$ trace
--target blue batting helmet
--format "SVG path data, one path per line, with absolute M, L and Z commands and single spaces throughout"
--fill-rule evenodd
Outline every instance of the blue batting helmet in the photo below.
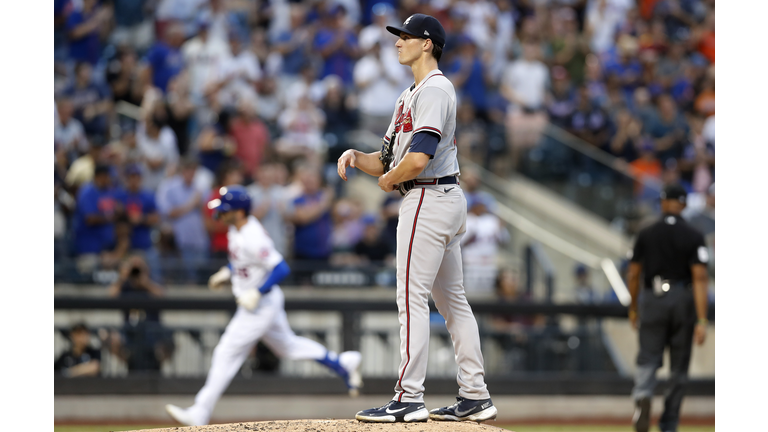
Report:
M 244 187 L 235 185 L 223 187 L 219 190 L 221 197 L 210 202 L 208 207 L 218 213 L 226 212 L 239 209 L 245 210 L 246 214 L 250 212 L 251 206 L 251 199 Z

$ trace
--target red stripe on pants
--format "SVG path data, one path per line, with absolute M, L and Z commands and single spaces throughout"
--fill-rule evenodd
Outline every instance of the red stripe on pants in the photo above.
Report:
M 412 247 L 415 234 L 418 217 L 425 193 L 426 189 L 422 188 L 421 196 L 415 215 L 413 224 L 412 233 L 409 245 L 406 269 L 405 303 L 406 304 L 407 324 L 406 350 L 407 360 L 398 382 L 398 386 L 402 389 L 402 380 L 405 372 L 410 361 L 409 343 L 410 335 L 410 325 L 409 302 L 409 273 Z M 398 402 L 401 402 L 404 391 L 398 396 Z

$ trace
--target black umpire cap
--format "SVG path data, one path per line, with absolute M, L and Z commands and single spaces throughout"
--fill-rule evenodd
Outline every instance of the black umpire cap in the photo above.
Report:
M 686 202 L 687 192 L 680 184 L 674 183 L 665 186 L 661 192 L 660 197 L 661 200 L 676 200 L 683 204 L 687 203 Z
M 397 36 L 403 33 L 416 37 L 424 39 L 430 39 L 441 48 L 444 48 L 446 37 L 444 28 L 438 20 L 432 16 L 418 13 L 412 15 L 405 20 L 402 27 L 387 26 L 386 29 L 391 33 Z

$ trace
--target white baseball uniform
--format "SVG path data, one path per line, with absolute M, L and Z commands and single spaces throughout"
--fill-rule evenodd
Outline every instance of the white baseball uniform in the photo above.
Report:
M 240 368 L 257 342 L 261 339 L 278 357 L 289 359 L 307 359 L 322 360 L 328 355 L 337 357 L 322 345 L 312 340 L 295 335 L 289 325 L 284 307 L 284 296 L 279 286 L 275 285 L 269 292 L 263 295 L 256 310 L 250 311 L 240 305 L 214 350 L 210 370 L 204 386 L 197 394 L 194 405 L 187 410 L 196 420 L 196 424 L 207 424 L 216 403 Z M 255 217 L 249 216 L 247 223 L 239 230 L 233 226 L 229 227 L 228 238 L 229 257 L 232 268 L 232 289 L 235 296 L 240 296 L 248 289 L 258 289 L 264 283 L 274 267 L 283 261 L 283 256 L 277 251 L 268 235 Z
M 440 313 L 444 317 L 453 342 L 458 369 L 457 381 L 460 387 L 459 396 L 477 401 L 490 398 L 484 379 L 484 367 L 477 324 L 464 292 L 460 243 L 465 232 L 467 212 L 465 197 L 456 180 L 451 184 L 441 184 L 439 179 L 460 175 L 454 136 L 456 125 L 456 96 L 453 84 L 437 69 L 430 72 L 420 83 L 405 90 L 398 99 L 395 112 L 385 138 L 387 142 L 395 131 L 393 168 L 409 153 L 414 133 L 430 132 L 440 137 L 435 153 L 421 173 L 417 176 L 414 188 L 407 192 L 401 204 L 397 232 L 397 300 L 401 330 L 401 361 L 395 390 L 397 402 L 423 402 L 429 340 L 429 316 L 428 299 L 430 292 Z

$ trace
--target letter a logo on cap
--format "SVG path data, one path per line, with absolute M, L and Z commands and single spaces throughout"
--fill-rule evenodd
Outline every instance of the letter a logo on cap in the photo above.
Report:
M 403 25 L 407 26 L 411 20 L 413 16 L 409 16 L 411 17 L 408 17 L 405 21 Z

